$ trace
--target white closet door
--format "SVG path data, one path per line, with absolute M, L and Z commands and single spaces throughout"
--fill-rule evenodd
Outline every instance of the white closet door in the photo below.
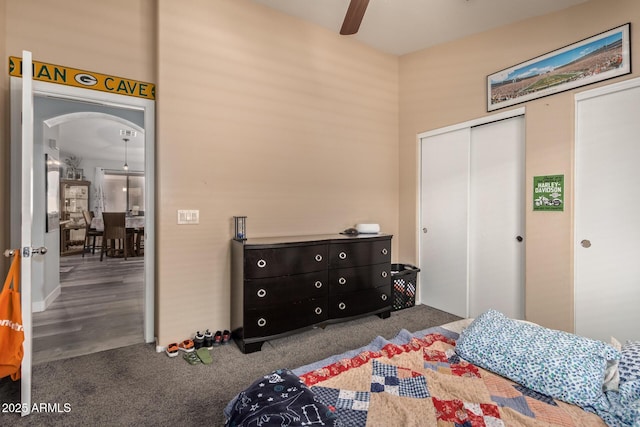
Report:
M 640 340 L 640 220 L 640 169 L 638 165 L 640 158 L 640 80 L 635 79 L 620 85 L 610 85 L 616 92 L 606 93 L 607 87 L 601 88 L 578 95 L 576 105 L 576 126 L 575 257 L 574 271 L 575 313 L 575 330 L 577 334 L 607 341 L 613 336 L 620 340 Z
M 524 215 L 525 197 L 524 174 L 525 156 L 524 117 L 520 116 L 471 128 L 471 166 L 469 220 L 469 317 L 475 317 L 492 307 L 513 318 L 524 319 Z
M 422 139 L 421 168 L 421 220 L 422 230 L 421 247 L 420 298 L 422 303 L 462 317 L 467 316 L 467 219 L 468 205 L 470 128 L 465 128 Z

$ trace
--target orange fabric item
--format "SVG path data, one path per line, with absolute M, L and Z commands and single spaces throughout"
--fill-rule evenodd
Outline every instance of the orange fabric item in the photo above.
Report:
M 19 251 L 15 251 L 14 257 L 2 290 L 0 293 L 0 379 L 10 375 L 13 382 L 21 378 L 21 366 L 23 355 L 23 351 L 24 331 L 22 323 L 20 291 L 20 256 Z

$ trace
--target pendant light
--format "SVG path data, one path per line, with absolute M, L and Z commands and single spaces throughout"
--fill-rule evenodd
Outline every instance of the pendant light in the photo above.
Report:
M 124 170 L 127 171 L 128 171 L 129 167 L 127 161 L 127 142 L 130 140 L 127 138 L 123 138 L 123 140 L 125 144 L 125 161 L 123 167 Z

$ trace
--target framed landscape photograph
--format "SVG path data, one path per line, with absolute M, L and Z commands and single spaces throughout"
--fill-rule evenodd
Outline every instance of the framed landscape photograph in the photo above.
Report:
M 620 26 L 519 64 L 492 74 L 487 77 L 487 111 L 491 111 L 608 79 L 631 73 L 630 28 L 630 23 Z

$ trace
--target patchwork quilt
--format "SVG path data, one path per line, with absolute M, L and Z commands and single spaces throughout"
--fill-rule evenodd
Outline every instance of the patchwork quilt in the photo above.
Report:
M 627 343 L 623 348 L 620 364 L 620 391 L 607 391 L 603 397 L 608 403 L 606 412 L 594 407 L 582 408 L 542 394 L 461 359 L 455 351 L 459 333 L 469 326 L 470 318 L 453 323 L 412 333 L 403 329 L 392 341 L 379 336 L 367 346 L 327 358 L 293 370 L 281 369 L 261 377 L 232 400 L 224 410 L 228 426 L 385 426 L 487 427 L 506 426 L 540 427 L 546 426 L 581 427 L 601 426 L 620 427 L 640 427 L 640 377 L 636 378 L 638 364 L 635 359 L 640 342 Z
M 455 354 L 455 340 L 438 333 L 432 333 L 419 337 L 413 337 L 405 344 L 388 343 L 377 350 L 367 350 L 299 375 L 301 381 L 310 388 L 318 402 L 324 405 L 338 417 L 336 425 L 347 426 L 436 426 L 440 427 L 559 426 L 573 427 L 606 426 L 601 418 L 578 407 L 550 398 L 462 360 Z

